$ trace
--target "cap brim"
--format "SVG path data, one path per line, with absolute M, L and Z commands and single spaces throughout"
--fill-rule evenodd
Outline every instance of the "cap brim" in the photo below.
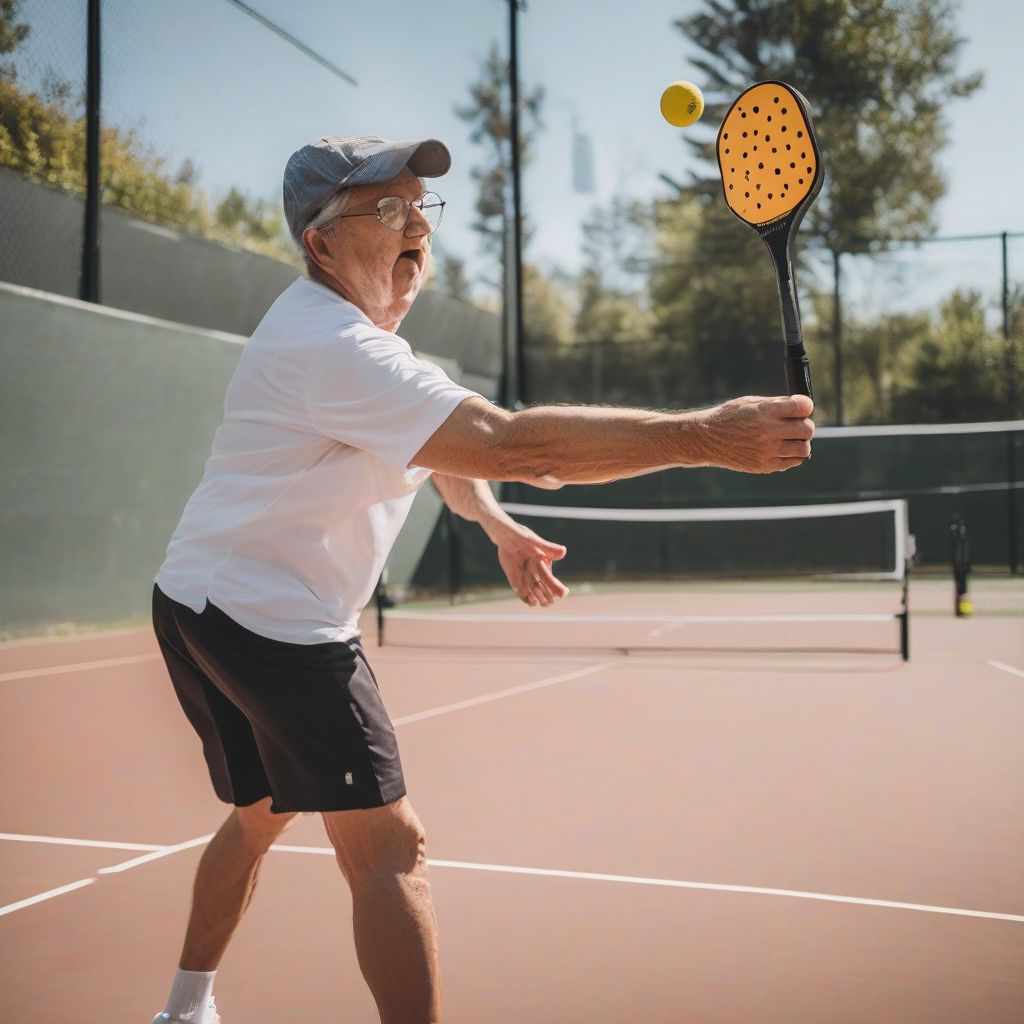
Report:
M 393 179 L 406 167 L 416 176 L 434 178 L 442 176 L 451 168 L 451 157 L 447 146 L 436 138 L 384 144 L 343 181 L 343 187 L 347 188 L 355 185 L 384 182 Z

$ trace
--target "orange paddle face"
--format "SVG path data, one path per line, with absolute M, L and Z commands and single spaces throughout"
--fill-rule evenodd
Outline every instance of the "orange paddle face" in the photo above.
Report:
M 809 362 L 803 344 L 795 280 L 793 276 L 791 243 L 802 219 L 821 188 L 824 178 L 823 163 L 813 134 L 810 107 L 800 93 L 784 83 L 771 81 L 756 84 L 743 92 L 731 106 L 720 129 L 716 148 L 726 201 L 732 212 L 762 237 L 771 254 L 778 283 L 786 354 L 784 364 L 788 393 L 812 396 Z
M 717 153 L 727 204 L 736 215 L 751 226 L 758 227 L 780 219 L 813 200 L 820 189 L 823 178 L 822 167 L 806 101 L 792 88 L 781 83 L 769 82 L 756 85 L 742 93 L 730 109 L 720 129 L 717 142 Z

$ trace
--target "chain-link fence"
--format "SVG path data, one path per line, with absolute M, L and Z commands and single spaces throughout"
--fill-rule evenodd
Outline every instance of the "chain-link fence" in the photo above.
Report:
M 85 139 L 86 47 L 86 0 L 69 0 L 65 4 L 26 3 L 13 5 L 13 17 L 0 16 L 5 22 L 0 38 L 6 41 L 0 59 L 0 280 L 74 296 L 79 294 L 84 224 L 82 209 L 86 176 Z

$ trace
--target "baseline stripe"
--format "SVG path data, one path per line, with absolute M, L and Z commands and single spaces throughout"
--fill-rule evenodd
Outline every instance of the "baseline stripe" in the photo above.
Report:
M 1024 915 L 1020 915 L 806 891 L 610 874 L 433 859 L 428 859 L 429 866 L 445 869 L 467 870 L 528 876 L 561 878 L 573 880 L 597 881 L 657 887 L 773 896 L 922 912 L 1024 923 Z M 78 881 L 1 908 L 1 915 L 91 884 L 95 878 Z M 121 849 L 127 844 L 86 840 L 71 840 L 52 837 L 0 834 L 0 839 L 23 841 L 53 842 Z M 101 869 L 101 873 L 119 870 L 207 842 L 212 836 L 204 836 L 174 846 L 157 848 L 156 856 L 137 858 L 110 869 Z M 272 844 L 270 851 L 310 855 L 334 856 L 333 848 Z
M 162 659 L 158 652 L 149 654 L 123 657 L 68 664 L 35 669 L 4 673 L 0 674 L 0 682 L 39 677 L 72 673 L 131 664 L 135 664 Z
M 992 667 L 1019 677 L 1024 678 L 1024 671 L 1002 662 L 994 660 L 989 660 L 988 664 Z
M 814 892 L 639 877 L 608 874 L 517 867 L 511 866 L 440 860 L 428 860 L 429 865 L 436 867 L 583 880 L 612 882 L 660 887 L 766 895 L 925 912 L 1008 921 L 1024 924 L 1024 915 L 1016 915 L 884 900 L 843 896 Z
M 75 882 L 2 907 L 0 907 L 0 916 L 5 915 L 24 908 L 92 884 L 97 880 L 93 877 Z
M 31 842 L 47 844 L 110 849 L 116 849 L 146 851 L 156 851 L 166 848 L 161 845 L 89 840 L 24 834 L 18 834 L 0 833 L 0 840 L 23 842 Z
M 398 726 L 435 717 L 547 687 L 596 673 L 608 667 L 619 664 L 617 660 L 607 660 L 591 666 L 531 683 L 472 698 L 394 719 L 393 724 Z

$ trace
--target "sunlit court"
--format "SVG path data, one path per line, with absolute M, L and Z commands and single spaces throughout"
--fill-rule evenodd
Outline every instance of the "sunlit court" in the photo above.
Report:
M 1020 1024 L 1024 1008 L 1024 224 L 1011 201 L 1024 155 L 1020 138 L 990 129 L 1015 120 L 1024 14 L 992 1 L 646 0 L 626 6 L 555 0 L 369 5 L 247 0 L 0 1 L 0 677 L 0 1019 L 13 1022 L 483 1024 Z

